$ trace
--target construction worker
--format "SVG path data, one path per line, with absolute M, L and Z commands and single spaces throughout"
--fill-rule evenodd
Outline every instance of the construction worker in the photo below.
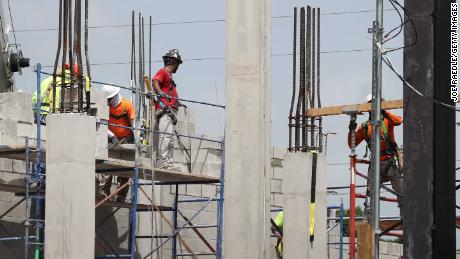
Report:
M 53 75 L 43 80 L 40 85 L 41 99 L 41 105 L 42 123 L 45 123 L 46 117 L 52 110 L 53 100 Z M 56 87 L 55 110 L 60 110 L 61 86 L 61 75 L 62 71 L 60 66 L 57 72 L 56 81 Z M 65 74 L 65 83 L 67 84 L 71 83 L 71 69 L 70 71 L 71 66 L 68 64 L 64 64 Z M 32 97 L 32 103 L 34 108 L 37 108 L 37 92 L 35 92 Z M 79 74 L 78 66 L 76 63 L 73 67 L 74 76 Z
M 282 259 L 283 257 L 283 245 L 282 241 L 283 237 L 283 229 L 284 215 L 284 211 L 280 211 L 275 218 L 275 219 L 272 223 L 271 231 L 277 238 L 277 242 L 275 247 L 276 253 L 276 255 L 278 259 Z
M 131 128 L 135 128 L 135 111 L 131 102 L 120 95 L 120 88 L 110 85 L 103 85 L 103 91 L 107 94 L 109 109 L 109 116 L 108 136 L 110 145 L 115 146 L 124 143 L 135 143 L 136 137 Z M 100 183 L 100 193 L 104 196 L 110 195 L 110 189 L 113 176 L 110 174 L 104 174 Z M 116 200 L 118 202 L 124 202 L 128 193 L 129 187 L 127 186 L 117 193 Z M 118 188 L 125 184 L 130 178 L 118 176 L 117 178 Z
M 177 99 L 178 97 L 177 88 L 173 78 L 173 74 L 176 73 L 182 61 L 181 55 L 177 49 L 171 49 L 162 57 L 164 62 L 164 67 L 159 70 L 152 79 L 155 93 L 159 96 L 158 100 L 155 104 L 155 114 L 158 121 L 159 138 L 157 158 L 157 162 L 161 168 L 171 170 L 179 170 L 173 165 L 172 153 L 173 137 L 175 132 L 174 128 L 177 122 L 176 114 L 180 103 Z
M 382 120 L 380 132 L 381 136 L 380 141 L 380 183 L 382 184 L 389 181 L 391 182 L 393 190 L 402 196 L 403 194 L 403 182 L 402 173 L 398 156 L 398 150 L 394 135 L 394 127 L 401 125 L 403 121 L 401 117 L 387 111 L 383 110 L 381 111 Z M 355 134 L 355 143 L 357 147 L 364 139 L 367 143 L 366 149 L 370 149 L 371 145 L 372 134 L 371 113 L 369 113 L 369 120 L 363 123 L 357 130 Z M 372 185 L 371 168 L 369 165 L 368 176 L 368 180 L 367 197 L 369 197 L 371 192 L 370 188 Z M 367 198 L 364 204 L 367 218 L 369 219 L 370 215 L 370 209 L 368 205 Z M 401 214 L 402 207 L 401 200 L 398 195 L 398 205 Z M 369 94 L 366 98 L 366 102 L 372 102 L 372 94 Z M 351 131 L 348 136 L 348 144 L 351 148 Z M 355 125 L 350 125 L 349 128 L 356 128 L 356 122 Z

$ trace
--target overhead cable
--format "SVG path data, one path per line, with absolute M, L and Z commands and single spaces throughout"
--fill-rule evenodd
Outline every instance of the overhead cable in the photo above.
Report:
M 152 26 L 179 25 L 194 24 L 212 23 L 216 23 L 225 22 L 225 19 L 211 19 L 209 20 L 196 20 L 184 21 L 168 22 L 164 22 L 152 23 Z M 357 11 L 343 11 L 326 13 L 320 14 L 323 16 L 340 15 L 351 14 L 374 13 L 376 10 L 359 10 Z M 127 28 L 131 28 L 132 24 L 124 24 L 120 25 L 101 25 L 89 26 L 90 29 L 106 29 Z M 56 28 L 38 28 L 34 29 L 22 29 L 16 30 L 14 31 L 20 33 L 25 32 L 37 32 L 54 31 L 59 30 Z M 278 19 L 291 18 L 293 15 L 281 15 L 277 16 L 272 16 L 272 19 Z M 392 9 L 386 9 L 383 11 L 395 11 Z

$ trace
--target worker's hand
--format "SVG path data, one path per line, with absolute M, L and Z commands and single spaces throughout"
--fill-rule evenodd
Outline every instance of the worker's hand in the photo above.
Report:
M 147 99 L 151 99 L 152 96 L 150 92 L 147 92 L 145 95 Z
M 118 146 L 120 143 L 119 139 L 115 136 L 112 136 L 110 139 L 112 146 Z
M 356 121 L 350 121 L 349 127 L 348 127 L 350 131 L 354 131 L 356 129 L 357 125 Z

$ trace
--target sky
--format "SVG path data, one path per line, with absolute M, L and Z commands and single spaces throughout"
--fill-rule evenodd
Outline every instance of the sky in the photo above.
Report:
M 168 49 L 175 48 L 179 49 L 185 61 L 175 76 L 181 98 L 224 104 L 225 88 L 225 1 L 220 0 L 168 1 L 146 0 L 98 0 L 90 2 L 90 26 L 131 25 L 131 11 L 142 12 L 146 25 L 151 15 L 154 23 L 152 34 L 152 66 L 154 72 L 161 67 L 160 58 Z M 371 91 L 372 46 L 371 35 L 367 32 L 375 17 L 375 1 L 359 0 L 347 1 L 330 0 L 326 1 L 308 1 L 309 5 L 321 8 L 321 50 L 326 53 L 321 54 L 321 97 L 323 106 L 361 103 Z M 272 88 L 272 142 L 274 146 L 287 147 L 288 135 L 287 121 L 292 89 L 292 56 L 286 54 L 292 53 L 292 20 L 293 8 L 305 5 L 305 1 L 295 0 L 272 0 L 272 7 Z M 24 31 L 34 29 L 55 29 L 58 25 L 58 0 L 15 0 L 10 3 L 17 39 L 26 57 L 31 57 L 31 64 L 41 63 L 45 71 L 50 71 L 56 54 L 57 30 L 35 31 Z M 90 29 L 89 52 L 93 79 L 129 86 L 130 75 L 131 26 Z M 323 133 L 334 132 L 328 139 L 327 153 L 328 169 L 328 186 L 343 186 L 349 184 L 348 155 L 350 151 L 346 143 L 349 119 L 346 115 L 323 118 Z M 223 135 L 224 112 L 218 109 L 189 104 L 195 113 L 197 134 Z M 383 97 L 390 100 L 402 98 L 403 86 L 400 80 L 384 65 L 383 70 Z M 23 75 L 16 78 L 17 88 L 29 92 L 35 91 L 36 81 L 32 68 L 23 70 Z M 384 30 L 388 31 L 399 25 L 399 18 L 388 1 L 384 1 Z M 339 191 L 338 195 L 329 196 L 328 205 L 337 205 L 342 197 L 348 207 L 348 191 Z M 382 202 L 382 216 L 398 216 L 398 210 L 395 205 Z M 388 55 L 396 67 L 402 73 L 402 50 Z M 402 35 L 386 43 L 385 47 L 402 47 Z M 402 145 L 402 126 L 395 131 L 397 144 Z M 361 157 L 364 153 L 364 145 L 357 150 Z M 328 52 L 341 50 L 361 50 L 352 52 Z M 365 116 L 359 116 L 358 123 L 365 122 Z M 148 45 L 148 26 L 146 26 L 146 48 Z M 358 167 L 359 171 L 366 172 L 367 167 Z M 5 8 L 8 1 L 1 0 Z M 13 42 L 13 36 L 10 32 L 9 39 Z M 360 179 L 357 184 L 366 184 Z M 123 64 L 105 64 L 101 63 L 127 63 Z M 123 91 L 125 97 L 130 94 Z M 398 109 L 395 113 L 401 115 Z

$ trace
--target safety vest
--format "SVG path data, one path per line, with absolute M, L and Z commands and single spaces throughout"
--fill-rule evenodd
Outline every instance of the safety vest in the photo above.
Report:
M 384 150 L 384 154 L 382 155 L 386 155 L 397 156 L 397 144 L 393 141 L 391 139 L 385 122 L 383 118 L 383 120 L 381 124 L 381 126 L 382 135 L 381 136 L 386 143 L 387 147 L 388 148 Z M 366 148 L 370 150 L 371 144 L 371 139 L 368 139 L 368 125 L 372 122 L 370 121 L 365 121 L 367 122 L 363 123 L 361 127 L 363 131 L 364 138 L 367 144 Z M 366 154 L 367 152 L 367 150 L 366 149 Z
M 129 123 L 127 124 L 131 124 L 128 113 L 127 112 L 126 106 L 125 102 L 121 101 L 122 109 L 122 113 L 117 115 L 118 114 L 114 114 L 110 113 L 109 116 L 117 120 L 124 118 Z

